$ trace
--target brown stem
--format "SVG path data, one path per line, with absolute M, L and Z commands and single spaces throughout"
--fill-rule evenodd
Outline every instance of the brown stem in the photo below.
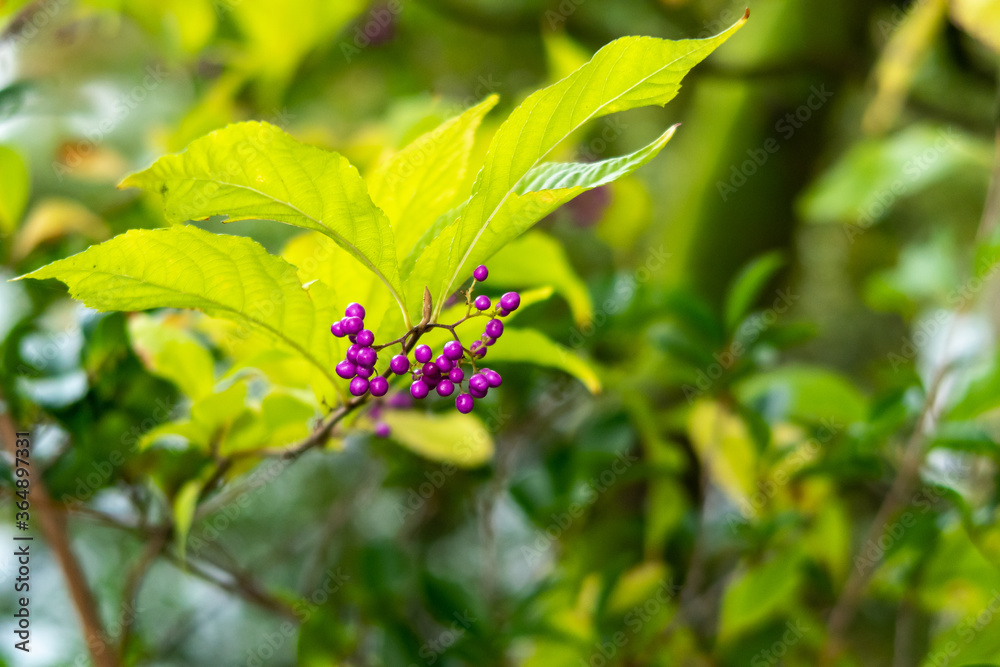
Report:
M 933 378 L 915 426 L 906 446 L 899 470 L 870 527 L 860 548 L 878 541 L 890 520 L 905 504 L 918 475 L 923 457 L 928 428 L 936 418 L 935 408 L 941 383 L 949 368 L 942 365 Z M 830 665 L 842 649 L 843 635 L 852 620 L 870 577 L 878 566 L 875 562 L 865 569 L 854 567 L 828 619 L 826 643 L 821 658 L 820 665 Z
M 93 662 L 98 667 L 119 667 L 121 663 L 115 646 L 109 641 L 97 608 L 97 604 L 87 583 L 85 575 L 70 545 L 64 509 L 52 500 L 36 467 L 32 472 L 30 492 L 31 506 L 45 540 L 55 554 L 68 586 L 70 595 L 84 632 L 84 639 Z M 16 448 L 17 430 L 9 413 L 5 412 L 0 415 L 0 433 L 7 448 L 13 457 Z

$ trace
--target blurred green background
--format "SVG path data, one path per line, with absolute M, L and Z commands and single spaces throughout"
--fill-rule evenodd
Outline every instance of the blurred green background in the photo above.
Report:
M 1000 665 L 1000 526 L 997 515 L 1000 414 L 998 178 L 995 167 L 1000 1 L 924 0 L 913 2 L 753 0 L 748 25 L 689 75 L 673 104 L 615 115 L 588 128 L 563 156 L 597 160 L 637 149 L 675 122 L 683 124 L 663 154 L 637 174 L 581 196 L 539 224 L 520 250 L 566 267 L 551 296 L 522 317 L 588 363 L 604 389 L 596 394 L 560 371 L 509 365 L 499 396 L 480 409 L 496 447 L 485 464 L 467 468 L 426 457 L 395 438 L 376 440 L 365 426 L 294 464 L 250 457 L 229 466 L 182 440 L 135 447 L 155 429 L 190 412 L 191 403 L 150 356 L 150 328 L 195 330 L 220 379 L 233 362 L 191 313 L 99 314 L 74 303 L 58 282 L 6 281 L 129 229 L 166 226 L 156 199 L 114 187 L 125 175 L 231 121 L 265 119 L 307 142 L 338 150 L 367 173 L 388 153 L 494 92 L 501 95 L 475 149 L 527 94 L 565 76 L 618 36 L 708 37 L 736 22 L 746 5 L 708 0 L 392 0 L 385 2 L 298 0 L 0 1 L 0 389 L 4 439 L 15 426 L 34 432 L 33 465 L 66 524 L 68 547 L 91 599 L 73 600 L 64 562 L 41 540 L 32 547 L 32 653 L 13 650 L 14 562 L 0 558 L 0 663 L 11 665 L 752 665 Z M 277 254 L 298 229 L 252 221 L 198 223 L 216 232 L 249 235 Z M 12 545 L 15 485 L 5 458 L 1 540 Z M 275 448 L 302 436 L 311 412 L 266 437 Z M 183 550 L 172 518 L 184 502 L 196 508 Z M 97 614 L 103 638 L 77 619 L 81 605 Z M 187 480 L 211 476 L 206 492 L 190 498 Z M 251 382 L 246 404 L 260 407 L 262 389 Z

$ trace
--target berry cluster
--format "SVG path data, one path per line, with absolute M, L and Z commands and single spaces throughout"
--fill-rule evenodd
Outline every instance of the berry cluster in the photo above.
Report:
M 433 350 L 426 344 L 417 345 L 413 350 L 413 362 L 407 355 L 407 339 L 419 330 L 413 329 L 397 340 L 382 346 L 374 346 L 374 333 L 364 328 L 365 309 L 354 302 L 345 309 L 345 317 L 331 326 L 331 332 L 338 337 L 347 336 L 352 343 L 344 360 L 336 366 L 337 375 L 350 381 L 350 394 L 359 397 L 369 392 L 379 398 L 387 393 L 389 386 L 387 378 L 390 374 L 411 376 L 410 395 L 416 399 L 424 399 L 433 389 L 440 397 L 448 397 L 456 393 L 455 406 L 461 413 L 469 413 L 473 408 L 475 400 L 486 396 L 490 388 L 498 387 L 503 383 L 500 374 L 490 369 L 476 367 L 476 363 L 503 334 L 504 326 L 501 319 L 520 307 L 520 295 L 514 291 L 504 294 L 495 306 L 486 294 L 471 299 L 475 283 L 486 281 L 489 271 L 483 264 L 473 271 L 473 287 L 466 293 L 468 308 L 466 315 L 453 325 L 427 324 L 424 328 L 446 328 L 455 339 L 445 343 L 440 354 L 435 357 Z M 490 317 L 480 338 L 465 348 L 454 329 L 467 319 L 480 316 Z M 379 350 L 395 343 L 401 344 L 402 352 L 391 357 L 384 375 L 374 373 Z

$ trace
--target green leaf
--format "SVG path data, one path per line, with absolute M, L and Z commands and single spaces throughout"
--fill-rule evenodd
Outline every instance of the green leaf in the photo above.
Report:
M 18 152 L 5 146 L 0 146 L 0 236 L 7 235 L 17 227 L 27 202 L 30 188 L 30 177 L 25 163 Z
M 477 129 L 483 118 L 497 104 L 498 96 L 492 94 L 482 102 L 419 137 L 394 155 L 377 169 L 368 179 L 372 199 L 386 214 L 394 230 L 396 243 L 400 257 L 406 257 L 416 242 L 438 218 L 459 203 L 455 199 L 464 180 Z
M 749 499 L 756 490 L 754 486 L 756 480 L 758 457 L 751 433 L 745 421 L 721 404 L 713 401 L 703 400 L 694 404 L 688 417 L 688 431 L 692 445 L 699 458 L 710 470 L 713 482 L 739 507 L 744 507 Z
M 188 331 L 165 323 L 163 319 L 142 315 L 136 315 L 128 320 L 129 335 L 135 350 L 152 372 L 172 382 L 186 395 L 195 400 L 202 398 L 211 393 L 214 383 L 214 363 L 210 352 Z
M 162 194 L 167 218 L 176 223 L 216 216 L 227 216 L 228 220 L 263 219 L 274 220 L 324 233 L 379 277 L 405 312 L 393 231 L 385 215 L 371 200 L 364 182 L 354 166 L 340 154 L 300 143 L 278 128 L 262 122 L 246 122 L 228 126 L 192 142 L 183 152 L 162 157 L 146 170 L 127 177 L 118 187 L 138 187 Z
M 809 187 L 798 203 L 800 214 L 812 223 L 856 224 L 865 229 L 881 221 L 894 203 L 948 177 L 967 170 L 980 171 L 986 175 L 992 163 L 992 144 L 959 132 L 953 128 L 924 125 L 913 125 L 887 138 L 872 139 L 855 144 L 846 154 Z
M 328 385 L 340 385 L 331 372 L 343 344 L 328 333 L 328 326 L 337 316 L 329 289 L 318 281 L 306 289 L 297 280 L 295 267 L 269 253 L 249 238 L 215 234 L 190 226 L 181 226 L 168 229 L 133 230 L 71 257 L 50 264 L 20 278 L 46 279 L 54 278 L 66 283 L 72 296 L 99 311 L 133 311 L 164 307 L 198 309 L 210 316 L 232 320 L 241 325 L 232 335 L 245 336 L 248 331 L 259 331 L 310 362 L 318 376 Z
M 734 578 L 723 596 L 719 632 L 720 640 L 726 641 L 748 629 L 752 628 L 784 611 L 790 610 L 795 601 L 796 594 L 800 587 L 801 576 L 798 569 L 800 554 L 796 548 L 786 549 L 782 554 L 765 563 L 753 567 Z
M 546 284 L 551 286 L 568 301 L 577 324 L 589 322 L 593 316 L 593 307 L 587 287 L 574 271 L 561 245 L 549 236 L 538 231 L 530 231 L 511 243 L 489 261 L 489 281 L 491 286 L 522 288 Z
M 745 18 L 723 33 L 709 39 L 672 41 L 643 37 L 623 37 L 602 48 L 588 63 L 563 80 L 529 96 L 508 118 L 494 137 L 464 213 L 426 248 L 416 267 L 417 275 L 426 276 L 438 305 L 471 270 L 549 212 L 582 191 L 605 184 L 632 171 L 654 157 L 672 136 L 673 128 L 644 149 L 628 156 L 591 164 L 541 164 L 544 159 L 569 136 L 587 122 L 617 112 L 650 105 L 664 105 L 677 95 L 682 77 L 743 25 Z
M 478 417 L 451 412 L 442 415 L 424 414 L 413 411 L 388 410 L 379 418 L 390 426 L 393 439 L 419 455 L 429 459 L 450 463 L 463 468 L 473 468 L 483 465 L 493 457 L 494 443 L 491 435 Z
M 764 255 L 755 259 L 744 268 L 740 272 L 733 280 L 726 298 L 725 311 L 726 326 L 732 331 L 749 312 L 770 280 L 785 264 L 785 260 L 780 252 L 775 251 Z
M 590 363 L 567 348 L 556 343 L 535 329 L 516 329 L 509 327 L 504 329 L 502 338 L 493 346 L 488 348 L 487 359 L 490 364 L 494 362 L 513 362 L 528 363 L 539 366 L 560 369 L 579 379 L 592 393 L 599 393 L 602 388 L 601 380 Z
M 826 419 L 835 421 L 840 428 L 864 420 L 868 410 L 866 398 L 843 376 L 823 368 L 801 365 L 791 365 L 768 372 L 757 374 L 737 384 L 734 391 L 741 403 L 748 405 L 767 397 L 780 407 L 781 413 L 788 417 L 814 422 Z
M 186 540 L 192 524 L 197 506 L 197 502 L 200 495 L 203 482 L 199 479 L 194 479 L 184 484 L 178 492 L 173 501 L 174 535 L 176 550 L 182 562 L 184 561 Z

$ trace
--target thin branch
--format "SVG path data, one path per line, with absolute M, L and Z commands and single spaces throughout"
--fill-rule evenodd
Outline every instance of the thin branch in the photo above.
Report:
M 92 593 L 87 583 L 85 575 L 70 545 L 64 509 L 51 500 L 40 473 L 31 476 L 30 496 L 33 513 L 38 519 L 39 526 L 46 541 L 54 553 L 68 585 L 70 595 L 83 629 L 85 642 L 94 664 L 98 667 L 119 667 L 121 663 L 116 648 L 109 642 Z M 0 433 L 12 456 L 16 451 L 17 429 L 9 412 L 4 411 L 0 416 Z

